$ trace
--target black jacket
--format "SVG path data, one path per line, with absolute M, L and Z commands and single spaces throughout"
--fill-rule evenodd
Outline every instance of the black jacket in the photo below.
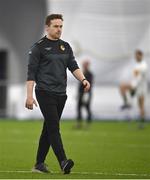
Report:
M 49 40 L 46 36 L 33 45 L 29 52 L 28 72 L 27 77 L 27 81 L 28 81 L 32 80 L 36 82 L 36 89 L 42 90 L 46 90 L 52 93 L 59 94 L 57 95 L 62 95 L 66 94 L 67 78 L 67 74 L 66 72 L 67 68 L 72 72 L 79 68 L 77 63 L 75 59 L 71 48 L 69 44 L 61 39 L 53 41 L 54 40 Z

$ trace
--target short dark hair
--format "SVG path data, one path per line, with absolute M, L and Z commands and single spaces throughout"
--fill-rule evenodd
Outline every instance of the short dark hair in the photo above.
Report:
M 61 19 L 63 22 L 63 15 L 61 14 L 51 14 L 47 16 L 45 21 L 45 25 L 48 25 L 49 27 L 51 20 L 57 19 Z
M 143 52 L 142 51 L 138 49 L 137 51 L 136 49 L 136 54 L 141 55 L 139 56 L 143 56 Z

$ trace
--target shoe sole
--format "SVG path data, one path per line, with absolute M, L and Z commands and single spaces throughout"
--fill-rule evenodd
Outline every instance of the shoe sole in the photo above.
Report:
M 45 173 L 49 173 L 51 172 L 47 172 L 41 171 L 37 169 L 34 168 L 30 171 L 33 173 L 42 173 L 40 174 Z
M 43 173 L 43 172 L 37 169 L 33 168 L 31 171 L 31 172 L 36 173 Z
M 63 168 L 64 175 L 65 174 L 69 174 L 71 169 L 74 165 L 74 162 L 71 160 L 69 160 Z

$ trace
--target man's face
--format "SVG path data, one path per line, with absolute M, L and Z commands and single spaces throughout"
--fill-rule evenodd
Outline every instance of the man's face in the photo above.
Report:
M 46 25 L 46 29 L 48 36 L 55 40 L 60 38 L 62 32 L 63 22 L 61 19 L 53 19 L 55 20 L 51 20 L 49 27 L 48 25 Z
M 86 71 L 89 69 L 89 65 L 90 65 L 89 61 L 84 61 L 83 64 L 83 70 Z
M 136 53 L 135 56 L 137 62 L 143 61 L 142 60 L 142 55 L 138 53 Z

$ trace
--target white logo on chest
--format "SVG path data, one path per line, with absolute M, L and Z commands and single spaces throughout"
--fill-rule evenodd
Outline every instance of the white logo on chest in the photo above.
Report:
M 50 51 L 52 48 L 53 47 L 46 47 L 45 50 Z

